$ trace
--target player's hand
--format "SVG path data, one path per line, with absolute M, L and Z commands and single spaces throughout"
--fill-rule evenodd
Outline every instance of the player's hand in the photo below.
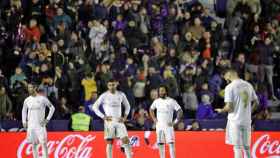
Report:
M 40 123 L 42 127 L 44 127 L 48 124 L 49 120 L 45 119 Z
M 23 128 L 27 129 L 27 123 L 23 123 Z
M 214 110 L 218 113 L 222 113 L 223 111 L 223 109 L 216 109 Z
M 158 122 L 157 119 L 153 119 L 154 123 L 156 124 Z
M 112 121 L 112 117 L 110 116 L 106 116 L 102 119 L 104 119 L 104 121 Z
M 125 118 L 121 117 L 119 120 L 120 123 L 123 123 L 127 120 Z
M 167 124 L 169 125 L 167 126 L 173 127 L 174 125 L 175 124 L 171 122 Z

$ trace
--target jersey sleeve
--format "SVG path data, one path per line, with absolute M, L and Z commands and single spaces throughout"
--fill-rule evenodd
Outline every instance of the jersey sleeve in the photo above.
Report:
M 225 90 L 225 94 L 224 101 L 226 103 L 233 102 L 233 92 L 231 87 L 230 86 L 226 86 Z
M 172 105 L 174 106 L 174 110 L 177 111 L 181 109 L 181 107 L 177 102 L 176 100 L 172 99 Z
M 45 106 L 49 108 L 49 112 L 47 118 L 47 120 L 50 120 L 52 117 L 54 113 L 55 109 L 55 108 L 51 102 L 45 97 L 43 97 L 43 101 Z
M 22 122 L 23 124 L 27 123 L 27 117 L 28 109 L 26 101 L 26 99 L 23 104 L 22 115 Z
M 150 107 L 151 110 L 155 110 L 156 108 L 157 100 L 154 100 L 151 106 Z
M 93 111 L 97 114 L 96 115 L 100 117 L 100 118 L 104 118 L 104 114 L 99 110 L 99 108 L 102 103 L 104 98 L 104 94 L 102 94 L 95 102 L 92 106 Z
M 128 115 L 130 111 L 130 105 L 126 96 L 124 93 L 121 93 L 122 97 L 122 102 L 125 107 L 125 115 Z

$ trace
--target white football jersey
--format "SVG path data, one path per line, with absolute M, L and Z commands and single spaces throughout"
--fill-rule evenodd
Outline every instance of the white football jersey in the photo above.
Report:
M 99 109 L 100 105 L 102 105 L 106 116 L 110 116 L 114 119 L 112 120 L 117 120 L 121 117 L 122 107 L 122 103 L 125 107 L 125 114 L 128 115 L 130 110 L 130 105 L 124 93 L 117 91 L 114 93 L 107 91 L 108 92 L 104 92 L 96 101 L 93 105 L 92 108 L 99 117 L 103 118 L 104 116 L 104 115 Z
M 253 87 L 251 84 L 241 79 L 237 79 L 232 82 L 228 85 L 226 86 L 225 91 L 225 97 L 224 99 L 225 103 L 230 102 L 232 103 L 233 107 L 233 112 L 232 112 L 228 114 L 228 120 L 233 122 L 237 125 L 251 125 L 251 104 L 253 100 L 258 100 L 257 96 Z
M 28 128 L 39 128 L 41 127 L 40 123 L 45 119 L 45 111 L 46 107 L 49 107 L 49 110 L 50 108 L 47 118 L 49 121 L 53 115 L 55 109 L 54 107 L 46 97 L 39 95 L 35 95 L 37 96 L 31 96 L 27 97 L 24 101 L 22 112 L 22 122 L 24 123 L 28 122 L 27 123 Z
M 177 102 L 177 101 L 169 97 L 164 98 L 166 99 L 161 98 L 155 99 L 150 108 L 150 109 L 155 110 L 156 108 L 157 112 L 157 118 L 158 124 L 166 125 L 173 122 L 173 115 L 174 111 L 177 111 L 181 109 L 180 105 Z

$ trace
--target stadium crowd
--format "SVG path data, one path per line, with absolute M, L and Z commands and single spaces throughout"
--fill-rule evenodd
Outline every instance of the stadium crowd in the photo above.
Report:
M 94 119 L 98 119 L 90 107 L 99 95 L 107 89 L 107 81 L 111 78 L 117 78 L 119 82 L 119 89 L 126 94 L 132 108 L 128 127 L 135 129 L 146 129 L 152 127 L 152 122 L 148 114 L 148 110 L 153 100 L 158 96 L 157 87 L 162 84 L 167 85 L 169 95 L 177 100 L 183 109 L 185 118 L 206 119 L 225 118 L 225 116 L 216 114 L 213 109 L 223 107 L 223 92 L 226 82 L 222 77 L 225 69 L 232 67 L 236 69 L 241 77 L 254 85 L 258 95 L 261 105 L 253 117 L 259 119 L 270 119 L 268 100 L 277 100 L 280 96 L 279 74 L 280 66 L 280 0 L 240 0 L 222 1 L 228 4 L 217 4 L 213 7 L 205 5 L 205 1 L 191 0 L 30 0 L 1 0 L 0 7 L 0 119 L 11 119 L 20 120 L 23 100 L 28 96 L 26 85 L 30 82 L 36 82 L 39 86 L 40 93 L 47 96 L 56 107 L 54 119 L 70 119 L 71 114 L 77 110 L 82 104 L 86 109 L 86 113 L 92 115 Z M 184 130 L 184 123 L 179 123 L 178 128 Z

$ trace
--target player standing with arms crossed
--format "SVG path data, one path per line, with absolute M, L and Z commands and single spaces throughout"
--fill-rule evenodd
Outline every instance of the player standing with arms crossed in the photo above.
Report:
M 22 112 L 22 119 L 23 127 L 28 129 L 27 130 L 27 136 L 26 138 L 28 143 L 32 143 L 33 151 L 33 157 L 35 158 L 39 158 L 38 149 L 38 144 L 41 144 L 43 153 L 43 158 L 48 158 L 47 139 L 47 133 L 46 126 L 49 121 L 52 117 L 55 110 L 54 106 L 51 103 L 46 97 L 37 94 L 37 88 L 38 87 L 33 84 L 28 84 L 28 92 L 30 96 L 25 99 L 24 102 Z M 45 118 L 45 110 L 47 106 L 49 108 L 49 112 L 47 118 Z
M 107 91 L 100 95 L 100 96 L 93 105 L 92 108 L 97 115 L 104 120 L 104 137 L 107 142 L 106 151 L 107 158 L 112 158 L 112 149 L 113 139 L 115 138 L 119 138 L 122 140 L 123 146 L 125 150 L 126 158 L 131 158 L 131 152 L 127 130 L 124 123 L 126 120 L 130 110 L 130 105 L 124 93 L 120 91 L 117 91 L 117 87 L 118 83 L 115 79 L 112 79 L 108 81 L 107 85 L 108 91 Z M 125 112 L 124 117 L 122 117 L 122 103 L 125 107 Z M 102 105 L 104 110 L 104 115 L 99 109 L 100 105 Z
M 175 135 L 173 126 L 178 123 L 179 119 L 183 116 L 183 112 L 180 106 L 177 102 L 177 101 L 167 96 L 167 87 L 166 87 L 162 85 L 159 88 L 159 98 L 155 100 L 152 104 L 150 108 L 150 114 L 152 118 L 156 124 L 156 127 L 157 141 L 159 149 L 160 158 L 165 158 L 165 146 L 164 144 L 165 142 L 169 144 L 170 157 L 173 158 L 177 157 L 176 156 L 175 151 L 175 144 L 174 146 L 175 140 Z M 173 123 L 173 114 L 175 110 L 177 113 L 177 117 Z M 155 117 L 154 109 L 155 110 L 157 110 L 157 116 Z
M 251 130 L 251 119 L 252 109 L 255 109 L 259 102 L 257 96 L 253 87 L 250 83 L 239 78 L 238 74 L 235 70 L 231 69 L 224 74 L 224 78 L 227 82 L 231 82 L 225 87 L 225 99 L 224 97 L 225 107 L 222 109 L 216 109 L 217 112 L 220 113 L 228 112 L 228 120 L 226 130 L 226 136 L 225 140 L 226 144 L 233 145 L 234 151 L 234 158 L 242 158 L 242 149 L 244 153 L 244 158 L 250 158 Z

